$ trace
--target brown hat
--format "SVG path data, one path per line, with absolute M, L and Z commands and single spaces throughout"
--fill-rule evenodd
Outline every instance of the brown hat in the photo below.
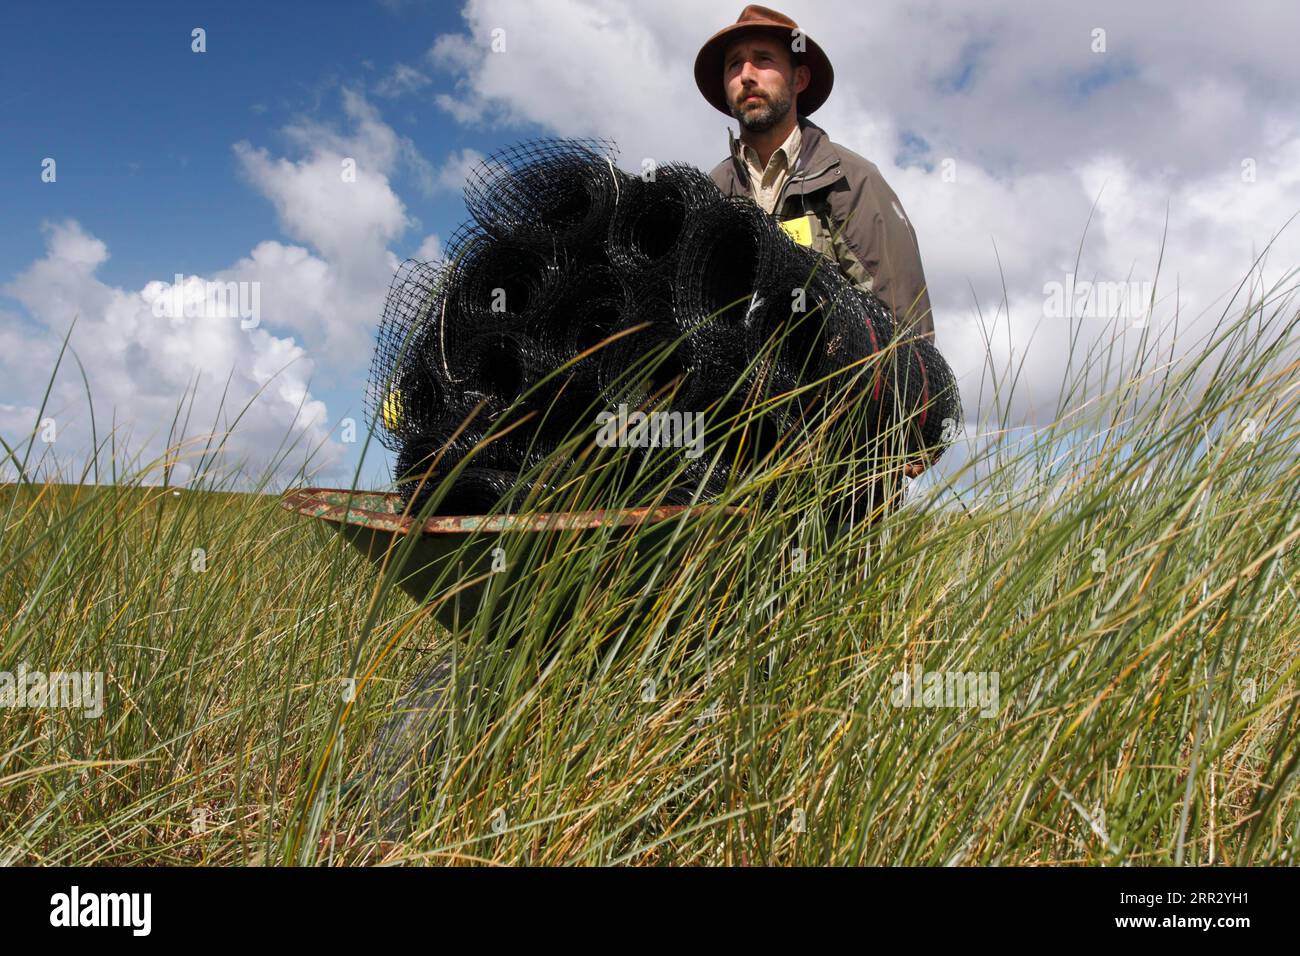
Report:
M 751 4 L 743 9 L 737 21 L 714 35 L 704 44 L 696 58 L 694 70 L 697 87 L 708 102 L 728 116 L 732 114 L 727 102 L 723 79 L 723 55 L 728 45 L 739 37 L 753 33 L 777 33 L 783 41 L 797 35 L 803 43 L 802 62 L 809 67 L 811 75 L 808 87 L 798 95 L 797 103 L 800 116 L 810 114 L 824 103 L 832 88 L 834 76 L 830 61 L 820 46 L 800 30 L 791 18 L 767 7 Z

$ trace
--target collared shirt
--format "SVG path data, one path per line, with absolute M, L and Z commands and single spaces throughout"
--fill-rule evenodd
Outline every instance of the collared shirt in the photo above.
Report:
M 797 160 L 802 138 L 800 127 L 797 122 L 786 140 L 771 155 L 765 168 L 759 168 L 759 156 L 753 147 L 739 142 L 744 162 L 753 186 L 752 193 L 755 202 L 769 214 L 773 213 L 777 199 Z

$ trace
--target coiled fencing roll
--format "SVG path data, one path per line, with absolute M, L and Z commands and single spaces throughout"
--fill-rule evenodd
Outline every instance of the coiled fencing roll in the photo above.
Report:
M 381 320 L 365 406 L 381 442 L 396 453 L 397 486 L 416 508 L 437 492 L 439 514 L 519 508 L 536 485 L 537 468 L 559 459 L 601 467 L 598 421 L 620 421 L 619 443 L 630 450 L 615 469 L 634 497 L 680 503 L 714 497 L 734 478 L 800 440 L 823 407 L 847 397 L 866 410 L 867 436 L 892 436 L 907 454 L 937 458 L 961 427 L 960 397 L 950 368 L 930 342 L 898 335 L 890 310 L 870 293 L 852 285 L 831 261 L 793 241 L 750 199 L 723 197 L 706 173 L 671 162 L 630 175 L 617 168 L 614 144 L 601 140 L 543 139 L 509 147 L 485 159 L 469 176 L 464 198 L 472 219 L 454 232 L 439 263 L 404 262 L 393 279 Z M 654 414 L 667 431 L 648 433 L 636 413 Z M 697 415 L 704 433 L 679 426 Z
M 442 413 L 445 398 L 445 377 L 433 365 L 441 354 L 437 333 L 446 270 L 442 264 L 407 260 L 400 266 L 392 280 L 379 326 L 365 399 L 367 414 L 383 447 L 398 452 Z
M 631 179 L 614 165 L 616 151 L 612 143 L 598 139 L 580 140 L 539 139 L 509 147 L 491 155 L 472 170 L 465 188 L 465 204 L 478 225 L 497 239 L 547 249 L 559 245 L 575 247 L 593 243 L 601 244 L 620 193 Z
M 685 164 L 669 163 L 649 169 L 639 178 L 633 179 L 612 214 L 607 234 L 607 252 L 610 262 L 621 269 L 672 273 L 679 245 L 691 217 L 723 199 L 713 181 L 700 170 Z

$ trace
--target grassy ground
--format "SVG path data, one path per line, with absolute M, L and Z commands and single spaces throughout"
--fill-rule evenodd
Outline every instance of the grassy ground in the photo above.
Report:
M 537 551 L 523 538 L 503 542 L 520 582 L 504 594 L 492 632 L 467 626 L 457 640 L 319 522 L 285 513 L 274 495 L 146 486 L 126 475 L 114 486 L 26 482 L 1 489 L 0 668 L 105 672 L 105 711 L 97 720 L 60 708 L 0 709 L 0 862 L 54 864 L 630 863 L 635 864 L 1294 864 L 1300 809 L 1297 799 L 1300 487 L 1292 317 L 1262 309 L 1218 330 L 1178 366 L 1164 366 L 1144 333 L 1139 350 L 1079 361 L 1062 387 L 1057 421 L 1020 440 L 984 439 L 938 494 L 831 540 L 821 508 L 833 478 L 815 453 L 776 464 L 734 495 L 748 512 L 688 519 L 668 542 L 575 535 Z M 409 686 L 454 648 L 451 689 L 429 719 L 423 760 L 369 771 L 372 744 Z M 984 700 L 926 697 L 926 674 L 973 676 Z M 981 433 L 1006 413 L 1014 381 L 981 396 Z M 396 822 L 384 796 L 408 786 L 410 818 Z M 901 683 L 903 673 L 923 675 L 919 694 Z M 570 505 L 593 494 L 570 486 Z

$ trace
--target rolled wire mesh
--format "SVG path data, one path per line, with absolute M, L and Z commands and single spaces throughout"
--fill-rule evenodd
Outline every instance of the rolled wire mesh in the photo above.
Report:
M 688 457 L 683 449 L 673 448 L 638 449 L 636 460 L 637 474 L 641 488 L 650 493 L 663 489 L 667 504 L 686 504 L 692 497 L 703 502 L 719 496 L 725 488 L 731 472 L 729 462 L 714 461 L 710 455 L 697 458 Z
M 708 451 L 697 458 L 681 447 L 631 447 L 625 466 L 646 493 L 671 484 L 670 498 L 717 495 L 732 475 L 749 470 L 801 435 L 834 396 L 856 400 L 867 421 L 862 441 L 901 421 L 907 451 L 938 455 L 961 411 L 951 370 L 928 342 L 895 343 L 891 313 L 876 297 L 851 285 L 830 260 L 791 241 L 750 199 L 723 198 L 708 176 L 690 167 L 667 163 L 646 179 L 628 176 L 613 167 L 610 143 L 548 140 L 509 148 L 487 159 L 470 177 L 465 200 L 475 219 L 449 241 L 445 265 L 406 263 L 394 279 L 382 322 L 366 407 L 381 423 L 381 439 L 397 452 L 403 493 L 415 494 L 411 474 L 445 475 L 474 453 L 461 478 L 474 492 L 446 499 L 438 509 L 485 505 L 486 496 L 509 491 L 501 475 L 519 475 L 574 435 L 595 429 L 599 409 L 704 416 Z M 449 440 L 478 396 L 491 398 L 473 425 Z M 397 340 L 407 341 L 415 359 L 401 357 Z
M 601 393 L 610 405 L 625 404 L 638 407 L 677 388 L 693 366 L 690 344 L 683 341 L 673 324 L 673 307 L 670 295 L 663 289 L 642 287 L 639 300 L 631 301 L 620 317 L 616 338 L 609 341 L 599 352 L 596 365 L 597 383 Z
M 641 178 L 633 179 L 611 216 L 607 240 L 608 258 L 614 266 L 627 270 L 672 270 L 681 239 L 691 217 L 721 200 L 721 195 L 710 178 L 699 170 L 686 164 L 668 163 L 651 170 Z
M 430 424 L 428 428 L 410 434 L 397 453 L 394 469 L 399 490 L 407 500 L 421 504 L 437 486 L 439 480 L 453 470 L 472 452 L 477 460 L 490 465 L 509 467 L 513 452 L 495 443 L 484 442 L 491 412 L 471 418 L 448 411 L 441 419 Z
M 731 475 L 746 474 L 769 456 L 797 423 L 797 412 L 788 395 L 795 382 L 772 361 L 756 361 L 754 367 L 740 373 L 725 371 L 712 357 L 693 351 L 689 339 L 682 339 L 668 360 L 648 361 L 650 383 L 637 391 L 639 402 L 628 407 L 648 414 L 644 427 L 654 434 L 653 418 L 658 417 L 661 428 L 686 440 L 659 447 L 653 444 L 636 452 L 636 469 L 648 489 L 668 483 L 672 488 L 669 499 L 698 496 L 706 501 L 720 493 Z
M 676 317 L 679 326 L 698 337 L 700 348 L 725 359 L 729 353 L 747 355 L 757 347 L 758 331 L 752 315 L 753 295 L 770 272 L 784 242 L 788 242 L 770 217 L 748 199 L 730 198 L 711 204 L 692 217 L 681 241 L 675 273 Z
M 559 441 L 593 420 L 606 401 L 602 390 L 601 363 L 607 359 L 607 349 L 617 347 L 614 337 L 625 326 L 632 303 L 619 274 L 603 264 L 575 268 L 568 283 L 549 309 L 530 318 L 524 329 L 530 340 L 526 350 L 528 395 L 523 396 L 523 406 L 536 414 L 538 427 L 550 438 Z
M 630 178 L 615 166 L 616 148 L 608 140 L 540 139 L 508 147 L 493 154 L 471 171 L 464 192 L 466 208 L 481 227 L 497 239 L 543 248 L 603 243 L 611 213 Z
M 708 444 L 711 452 L 721 452 L 720 463 L 730 472 L 748 473 L 754 468 L 771 460 L 783 439 L 795 425 L 795 416 L 792 409 L 776 404 L 755 403 L 749 394 L 733 396 L 717 401 L 706 415 Z
M 393 432 L 405 442 L 420 434 L 440 427 L 448 407 L 448 394 L 443 384 L 429 373 L 425 364 L 417 359 L 403 364 L 391 390 L 385 414 Z
M 530 317 L 525 330 L 538 341 L 558 354 L 566 361 L 575 360 L 584 353 L 591 353 L 574 364 L 573 371 L 581 377 L 594 381 L 602 344 L 622 328 L 634 302 L 620 272 L 605 265 L 591 265 L 575 269 L 549 309 Z
M 481 334 L 470 339 L 459 349 L 455 367 L 476 387 L 508 404 L 521 398 L 548 370 L 553 357 L 546 354 L 540 344 L 522 331 L 503 331 Z
M 564 291 L 568 280 L 566 262 L 552 255 L 511 243 L 499 241 L 474 228 L 460 230 L 448 246 L 446 308 L 442 323 L 443 349 L 450 360 L 447 367 L 454 373 L 454 358 L 466 342 L 486 332 L 519 330 L 549 311 Z
M 466 469 L 458 478 L 440 510 L 450 514 L 474 515 L 488 513 L 495 509 L 511 511 L 517 508 L 533 487 L 533 482 L 521 481 L 514 469 L 500 469 L 472 467 Z
M 671 421 L 678 427 L 667 432 L 684 438 L 682 428 L 696 423 L 683 399 L 701 366 L 697 352 L 676 326 L 671 286 L 662 276 L 635 286 L 631 307 L 621 316 L 621 335 L 602 350 L 598 366 L 598 380 L 607 409 L 616 410 L 627 420 L 645 416 L 641 426 L 633 426 L 620 435 L 622 443 L 627 446 L 625 471 L 617 485 L 620 493 L 635 485 L 643 499 L 658 490 L 669 489 L 669 504 L 702 489 L 706 499 L 719 491 L 727 473 L 720 469 L 703 489 L 698 488 L 704 479 L 703 463 L 688 456 L 686 447 L 661 443 L 665 433 L 656 430 L 658 425 Z
M 437 515 L 474 515 L 488 513 L 507 492 L 511 493 L 504 510 L 509 511 L 522 502 L 534 485 L 532 481 L 520 478 L 515 467 L 507 462 L 504 467 L 494 468 L 468 466 L 456 473 L 449 487 L 445 484 L 451 477 L 452 468 L 439 468 L 430 474 L 404 482 L 402 487 L 409 501 L 412 512 L 417 513 L 434 497 L 438 498 L 430 513 Z
M 791 243 L 783 249 L 777 261 L 767 269 L 759 289 L 760 307 L 754 311 L 764 341 L 776 337 L 778 354 L 783 365 L 798 377 L 817 379 L 831 374 L 881 346 L 870 332 L 866 320 L 871 298 L 853 288 L 835 266 L 819 254 Z
M 501 402 L 480 393 L 469 393 L 431 427 L 412 436 L 399 450 L 394 469 L 399 492 L 417 510 L 438 490 L 441 482 L 464 463 L 452 490 L 458 490 L 462 476 L 472 469 L 485 469 L 515 476 L 546 459 L 555 450 L 556 442 L 535 430 L 502 427 L 512 418 L 512 411 L 503 408 Z M 478 512 L 459 510 L 465 507 L 463 495 L 449 494 L 435 506 L 434 514 L 470 514 Z M 521 495 L 534 485 L 530 479 L 518 482 Z M 482 399 L 482 406 L 476 409 L 474 399 Z
M 915 339 L 900 345 L 900 360 L 895 364 L 893 393 L 895 406 L 894 415 L 904 423 L 908 451 L 923 455 L 931 462 L 937 461 L 962 425 L 962 409 L 955 376 L 947 362 L 928 339 Z
M 595 376 L 574 368 L 570 364 L 573 355 L 559 351 L 540 343 L 534 357 L 536 368 L 526 393 L 520 400 L 521 413 L 531 417 L 518 432 L 520 436 L 539 435 L 552 444 L 557 444 L 573 434 L 576 429 L 587 429 L 604 403 Z
M 564 370 L 566 356 L 521 332 L 486 334 L 466 345 L 463 365 L 468 381 L 498 401 L 503 409 L 491 416 L 490 423 L 504 433 L 498 444 L 521 460 L 528 450 L 543 444 L 552 446 L 572 428 L 574 420 L 597 403 L 595 384 Z
M 440 264 L 407 259 L 401 264 L 392 281 L 378 329 L 376 347 L 372 360 L 366 395 L 365 408 L 379 441 L 390 450 L 397 450 L 412 432 L 424 427 L 441 412 L 446 394 L 437 378 L 426 368 L 425 359 L 435 351 L 436 314 L 445 285 L 446 269 Z

